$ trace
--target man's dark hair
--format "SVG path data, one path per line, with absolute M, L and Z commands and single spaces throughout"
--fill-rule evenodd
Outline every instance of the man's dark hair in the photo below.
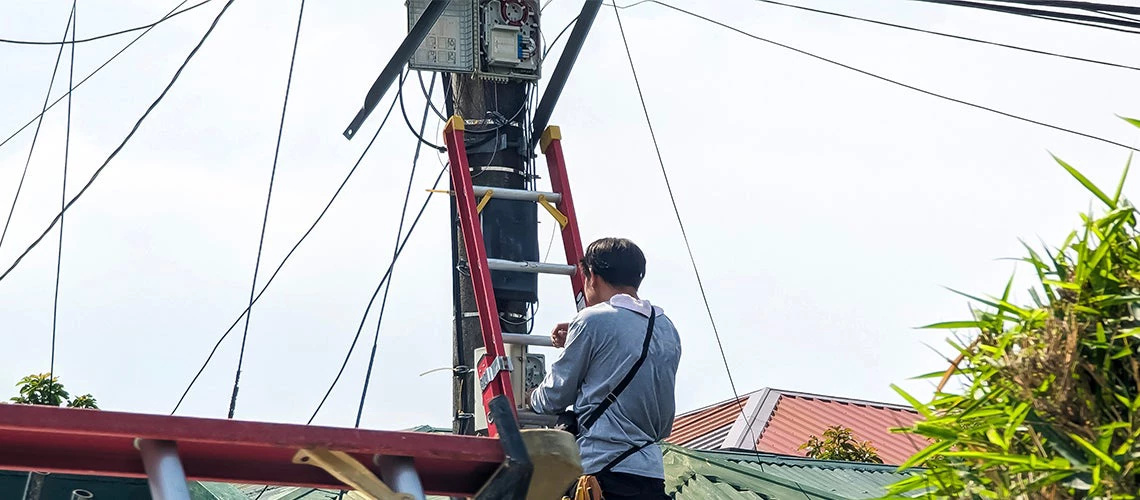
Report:
M 646 260 L 644 255 L 640 248 L 631 241 L 623 238 L 603 238 L 591 243 L 587 249 L 581 261 L 582 265 L 587 272 L 600 277 L 613 286 L 639 288 L 645 274 Z

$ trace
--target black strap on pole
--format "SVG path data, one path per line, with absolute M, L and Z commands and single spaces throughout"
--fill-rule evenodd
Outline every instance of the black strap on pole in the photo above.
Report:
M 399 75 L 404 67 L 423 41 L 449 4 L 450 0 L 432 0 L 403 40 L 366 95 L 364 104 L 343 134 L 350 141 L 362 126 L 364 121 L 378 104 Z
M 529 148 L 533 150 L 541 135 L 548 125 L 555 106 L 566 83 L 596 16 L 602 4 L 602 0 L 587 0 L 583 6 L 561 56 L 558 62 L 545 91 L 534 113 L 532 129 L 535 133 Z

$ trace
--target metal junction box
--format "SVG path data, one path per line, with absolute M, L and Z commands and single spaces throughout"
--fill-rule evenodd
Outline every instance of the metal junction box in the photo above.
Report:
M 487 79 L 500 81 L 519 80 L 538 80 L 541 75 L 542 45 L 540 29 L 540 0 L 451 0 L 445 11 L 410 60 L 410 69 L 471 74 Z M 409 30 L 423 13 L 431 0 L 407 0 L 408 24 Z
M 505 348 L 511 360 L 512 370 L 510 374 L 511 386 L 515 396 L 515 405 L 518 410 L 529 410 L 529 403 L 525 397 L 528 391 L 538 387 L 546 376 L 545 355 L 528 353 L 524 345 L 505 344 Z M 486 412 L 482 404 L 482 392 L 481 387 L 476 392 L 475 428 L 476 432 L 484 432 L 487 428 Z M 481 359 L 485 354 L 485 348 L 475 349 L 475 360 Z M 475 382 L 478 385 L 478 374 L 473 374 Z

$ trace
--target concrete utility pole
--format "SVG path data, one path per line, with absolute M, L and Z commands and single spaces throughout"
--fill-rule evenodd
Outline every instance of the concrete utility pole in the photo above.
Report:
M 453 75 L 451 79 L 453 100 L 449 106 L 468 123 L 468 158 L 472 171 L 473 185 L 522 189 L 526 183 L 526 159 L 524 153 L 529 151 L 524 140 L 524 127 L 531 126 L 526 119 L 527 85 L 521 82 L 497 83 L 466 75 Z M 466 253 L 454 201 L 452 197 L 453 288 L 457 299 L 454 304 L 455 319 L 453 366 L 469 368 L 468 373 L 458 369 L 453 384 L 454 431 L 458 434 L 475 434 L 474 412 L 483 411 L 475 367 L 478 361 L 473 354 L 483 343 L 471 279 L 466 270 Z M 510 319 L 501 323 L 503 333 L 526 333 L 527 301 L 502 299 L 496 290 L 496 300 L 501 317 Z M 479 134 L 471 131 L 497 129 L 493 134 Z M 496 222 L 485 219 L 485 226 Z M 479 125 L 472 125 L 471 120 L 479 120 Z M 470 147 L 474 143 L 482 143 L 477 147 Z

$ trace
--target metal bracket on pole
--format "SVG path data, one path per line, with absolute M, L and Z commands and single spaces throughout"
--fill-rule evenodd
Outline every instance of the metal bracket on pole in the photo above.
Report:
M 176 443 L 171 441 L 144 439 L 135 439 L 135 447 L 140 450 L 145 471 L 147 475 L 151 497 L 155 500 L 191 500 L 186 477 L 183 467 L 179 458 Z
M 416 500 L 411 494 L 399 493 L 394 492 L 369 469 L 347 453 L 318 448 L 301 449 L 294 455 L 293 463 L 312 465 L 321 468 L 351 488 L 364 494 L 367 498 L 375 500 Z
M 602 0 L 586 0 L 582 8 L 564 49 L 538 106 L 535 110 L 531 131 L 542 131 L 546 129 L 558 100 L 599 10 L 602 5 Z M 533 150 L 539 139 L 536 135 L 532 140 L 528 151 Z
M 426 8 L 421 16 L 410 30 L 366 95 L 364 104 L 343 134 L 347 139 L 351 140 L 361 127 L 368 116 L 379 103 L 388 89 L 398 77 L 403 67 L 408 62 L 442 14 L 451 0 L 432 0 Z
M 500 372 L 510 372 L 514 369 L 510 358 L 506 356 L 499 356 L 492 360 L 479 379 L 481 389 L 486 389 Z

